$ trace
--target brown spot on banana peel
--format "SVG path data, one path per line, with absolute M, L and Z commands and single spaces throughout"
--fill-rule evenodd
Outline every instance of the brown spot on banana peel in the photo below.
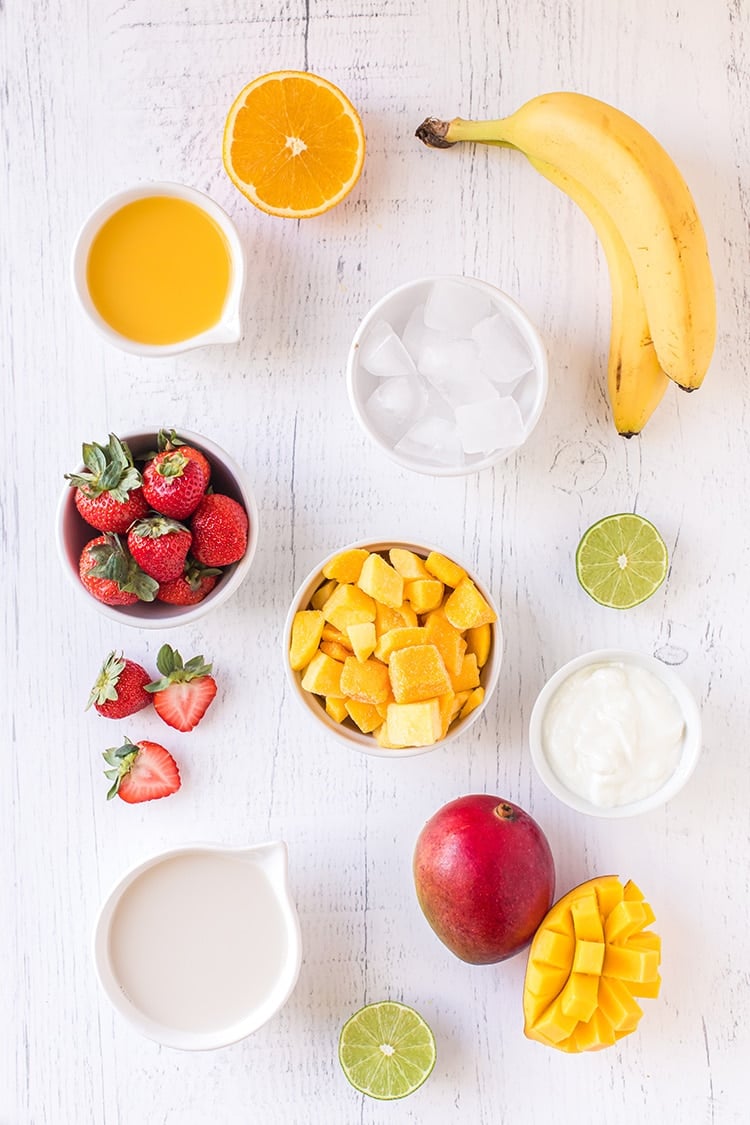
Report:
M 429 147 L 438 148 L 442 149 L 454 146 L 456 142 L 445 139 L 450 123 L 436 118 L 428 118 L 415 130 L 415 136 Z

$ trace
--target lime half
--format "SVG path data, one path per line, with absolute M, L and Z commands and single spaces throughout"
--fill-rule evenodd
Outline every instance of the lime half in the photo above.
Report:
M 665 579 L 668 568 L 667 548 L 657 529 L 646 518 L 633 514 L 618 514 L 603 518 L 585 532 L 576 551 L 576 573 L 581 586 L 599 604 L 619 609 L 626 609 L 638 605 L 652 595 Z
M 368 1005 L 355 1013 L 343 1026 L 339 1042 L 339 1060 L 349 1082 L 359 1091 L 371 1097 L 382 1100 L 398 1099 L 410 1094 L 422 1085 L 433 1070 L 436 1058 L 435 1040 L 431 1030 L 422 1017 L 411 1008 L 399 1002 L 385 1001 Z

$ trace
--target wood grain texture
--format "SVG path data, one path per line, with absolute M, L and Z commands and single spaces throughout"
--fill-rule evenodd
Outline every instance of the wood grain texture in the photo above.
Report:
M 0 1125 L 301 1125 L 400 1122 L 738 1123 L 747 1121 L 746 1074 L 750 1026 L 747 742 L 749 409 L 745 381 L 750 350 L 748 4 L 632 3 L 373 0 L 191 0 L 178 6 L 165 0 L 0 0 L 0 223 L 2 388 L 2 705 L 0 981 Z M 579 88 L 623 107 L 659 136 L 686 175 L 707 230 L 718 287 L 721 326 L 714 368 L 699 395 L 670 393 L 640 440 L 618 440 L 610 424 L 604 391 L 609 299 L 605 264 L 585 219 L 516 153 L 474 150 L 427 152 L 412 136 L 425 115 L 499 116 L 544 89 Z M 542 824 L 556 854 L 560 892 L 593 874 L 614 871 L 638 881 L 655 907 L 664 944 L 663 993 L 617 1050 L 575 1060 L 524 1040 L 520 1007 L 524 959 L 477 970 L 451 959 L 427 928 L 414 898 L 409 863 L 419 827 L 443 802 L 469 791 L 493 791 L 525 805 Z M 367 536 L 436 541 L 480 572 L 501 603 L 507 645 L 499 690 L 480 722 L 450 749 L 399 763 L 348 755 L 308 725 L 283 684 L 279 636 L 292 591 L 317 560 L 340 544 Z M 285 1011 L 249 1040 L 220 1052 L 190 1055 L 155 1047 L 115 1016 L 97 989 L 88 946 L 99 901 L 124 868 L 157 848 L 191 839 L 249 842 L 286 838 L 306 951 L 299 984 Z M 216 439 L 246 467 L 261 504 L 261 542 L 251 577 L 230 604 L 193 626 L 154 636 L 111 624 L 74 598 L 53 555 L 52 526 L 63 473 L 75 463 L 81 441 L 150 424 L 194 429 Z M 361 435 L 347 405 L 343 375 L 349 340 L 368 306 L 395 284 L 432 272 L 464 272 L 497 283 L 526 307 L 550 349 L 551 381 L 547 410 L 526 449 L 496 470 L 456 481 L 413 476 L 392 464 Z M 242 342 L 156 362 L 129 357 L 101 344 L 76 309 L 67 274 L 76 228 L 106 193 L 145 179 L 178 179 L 207 191 L 233 215 L 249 253 Z M 704 752 L 695 779 L 667 808 L 628 823 L 584 819 L 555 803 L 532 772 L 525 737 L 531 707 L 546 676 L 577 652 L 613 644 L 655 653 L 678 668 L 704 708 Z M 252 210 L 222 173 L 219 144 L 226 110 L 243 83 L 265 70 L 308 67 L 341 85 L 361 111 L 369 145 L 363 178 L 351 198 L 329 214 L 302 224 L 272 219 Z M 115 646 L 151 663 L 164 639 L 215 660 L 221 695 L 198 731 L 171 739 L 186 781 L 178 797 L 143 808 L 105 803 L 100 753 L 117 735 L 83 704 L 102 656 Z M 427 1016 L 439 1042 L 436 1072 L 418 1095 L 396 1106 L 369 1102 L 346 1086 L 335 1059 L 339 1026 L 361 1003 L 389 996 L 410 1002 Z M 623 616 L 597 607 L 578 589 L 571 559 L 581 532 L 600 515 L 635 508 L 663 530 L 672 559 L 669 581 L 650 602 Z M 165 729 L 148 713 L 115 730 L 153 738 Z

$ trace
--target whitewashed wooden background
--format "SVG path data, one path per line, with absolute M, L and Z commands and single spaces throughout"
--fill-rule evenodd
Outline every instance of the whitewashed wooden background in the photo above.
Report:
M 0 0 L 0 120 L 3 601 L 0 958 L 0 1125 L 375 1125 L 383 1122 L 746 1123 L 750 1008 L 748 665 L 750 250 L 750 12 L 747 2 L 543 0 L 254 0 Z M 654 131 L 683 168 L 705 222 L 718 286 L 721 328 L 713 370 L 698 395 L 670 394 L 642 437 L 627 443 L 612 431 L 603 388 L 609 302 L 606 268 L 585 219 L 515 153 L 492 151 L 427 152 L 412 136 L 425 115 L 497 116 L 552 88 L 577 88 L 618 104 Z M 283 686 L 279 633 L 294 587 L 316 560 L 342 543 L 369 535 L 435 540 L 476 567 L 500 600 L 507 645 L 500 687 L 483 720 L 448 750 L 392 764 L 347 753 L 310 726 Z M 635 878 L 654 905 L 664 944 L 663 991 L 632 1038 L 594 1057 L 562 1057 L 522 1037 L 523 956 L 489 969 L 460 964 L 434 938 L 417 908 L 409 866 L 419 827 L 447 799 L 486 790 L 522 803 L 544 826 L 556 854 L 559 892 L 598 872 Z M 92 924 L 103 894 L 124 868 L 155 849 L 186 840 L 257 841 L 286 838 L 306 950 L 299 985 L 285 1011 L 252 1038 L 224 1051 L 193 1055 L 160 1048 L 133 1033 L 98 992 L 89 951 Z M 257 490 L 263 523 L 254 573 L 231 603 L 195 626 L 155 635 L 115 626 L 78 602 L 53 556 L 53 515 L 64 472 L 76 464 L 81 442 L 149 424 L 192 428 L 215 439 L 243 462 Z M 464 272 L 497 283 L 524 305 L 548 342 L 552 377 L 547 409 L 527 449 L 497 470 L 453 481 L 412 476 L 392 464 L 363 438 L 347 407 L 343 370 L 349 340 L 367 307 L 393 285 L 430 272 Z M 75 307 L 68 278 L 69 251 L 82 218 L 108 192 L 145 179 L 174 179 L 205 189 L 233 215 L 249 252 L 243 341 L 156 363 L 120 354 L 98 340 Z M 532 773 L 525 736 L 531 705 L 547 674 L 579 652 L 604 645 L 634 646 L 676 665 L 704 708 L 705 748 L 695 779 L 667 808 L 632 821 L 598 822 L 561 808 Z M 356 192 L 331 214 L 300 224 L 260 215 L 236 192 L 221 169 L 220 140 L 226 110 L 242 85 L 264 70 L 308 67 L 340 84 L 361 110 L 370 148 Z M 171 800 L 136 808 L 106 801 L 100 751 L 120 737 L 165 734 L 157 718 L 141 715 L 117 727 L 82 709 L 102 656 L 114 646 L 150 663 L 164 640 L 214 659 L 221 695 L 197 732 L 170 739 L 183 767 L 184 789 Z M 427 1086 L 405 1102 L 383 1106 L 358 1096 L 341 1076 L 335 1050 L 341 1022 L 364 1001 L 398 997 L 420 1009 L 436 1031 L 439 1062 Z M 580 533 L 599 516 L 623 509 L 644 513 L 663 531 L 673 559 L 668 582 L 651 601 L 624 615 L 598 607 L 577 587 L 572 558 Z

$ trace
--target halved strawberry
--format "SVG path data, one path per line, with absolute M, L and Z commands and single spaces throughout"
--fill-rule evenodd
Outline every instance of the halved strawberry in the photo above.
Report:
M 193 559 L 187 558 L 182 575 L 170 581 L 161 583 L 156 596 L 157 600 L 174 605 L 194 605 L 203 600 L 216 584 L 217 576 L 221 574 L 221 569 L 214 567 L 203 567 Z
M 149 673 L 140 665 L 113 651 L 106 657 L 93 686 L 86 707 L 86 711 L 93 705 L 98 713 L 107 718 L 118 719 L 133 714 L 150 705 L 152 701 L 149 694 L 144 689 L 150 678 Z
M 144 573 L 128 553 L 118 536 L 112 533 L 106 533 L 86 543 L 79 560 L 79 575 L 84 586 L 93 597 L 108 605 L 132 605 L 139 601 L 153 601 L 159 585 L 155 580 Z
M 145 690 L 153 695 L 154 707 L 164 722 L 176 729 L 184 732 L 191 731 L 201 720 L 217 692 L 217 685 L 210 673 L 212 665 L 204 663 L 203 656 L 196 656 L 184 664 L 181 655 L 169 645 L 164 644 L 157 655 L 157 667 L 163 678 L 145 685 Z
M 94 528 L 106 532 L 124 533 L 132 522 L 144 515 L 149 508 L 141 488 L 142 479 L 139 470 L 135 467 L 129 446 L 110 433 L 107 445 L 85 442 L 81 450 L 85 468 L 77 473 L 64 474 L 70 485 L 75 488 L 75 505 L 81 517 Z
M 186 526 L 173 519 L 158 515 L 150 515 L 135 522 L 128 531 L 127 542 L 131 555 L 144 572 L 159 582 L 169 581 L 181 576 L 192 539 L 192 534 Z
M 102 755 L 110 768 L 104 771 L 107 778 L 113 782 L 107 796 L 108 801 L 116 795 L 128 803 L 139 803 L 169 796 L 180 788 L 181 783 L 179 770 L 173 756 L 161 745 L 150 741 L 131 742 L 127 737 L 121 747 L 108 749 Z

